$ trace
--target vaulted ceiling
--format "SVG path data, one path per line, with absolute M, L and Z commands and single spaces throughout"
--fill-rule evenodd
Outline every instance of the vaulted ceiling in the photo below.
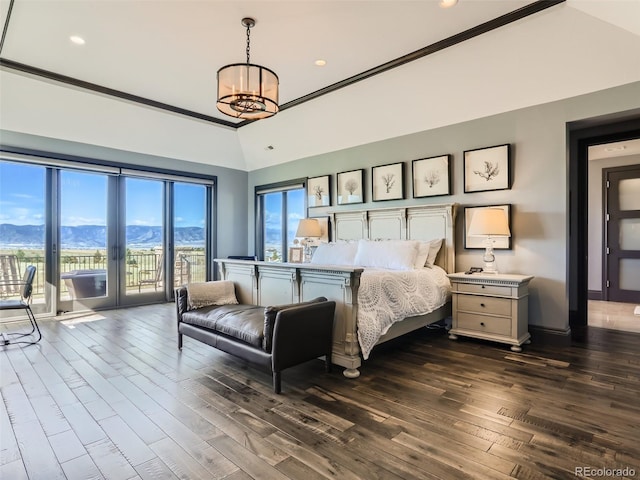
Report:
M 599 90 L 640 80 L 640 0 L 570 0 L 566 2 L 519 0 L 461 0 L 452 8 L 441 8 L 436 0 L 417 1 L 311 0 L 283 1 L 163 0 L 2 0 L 0 14 L 4 29 L 0 54 L 2 69 L 2 104 L 0 128 L 42 135 L 47 126 L 59 138 L 127 149 L 250 170 L 317 154 Z M 275 71 L 280 79 L 280 100 L 283 110 L 275 117 L 245 125 L 216 111 L 216 70 L 226 64 L 245 61 L 246 33 L 240 22 L 246 15 L 258 20 L 251 32 L 251 60 Z M 167 128 L 189 128 L 171 145 L 139 146 L 103 119 L 86 118 L 89 102 L 106 115 L 126 115 L 122 109 L 145 108 L 140 121 L 158 137 Z M 51 110 L 67 105 L 67 129 L 52 124 Z M 84 130 L 87 121 L 94 122 L 93 129 L 114 129 L 107 138 Z M 172 127 L 150 120 L 148 109 L 157 116 L 170 114 Z M 84 46 L 69 41 L 72 34 L 84 38 Z M 186 141 L 206 143 L 204 147 L 190 147 Z M 315 66 L 315 60 L 326 60 L 326 66 Z

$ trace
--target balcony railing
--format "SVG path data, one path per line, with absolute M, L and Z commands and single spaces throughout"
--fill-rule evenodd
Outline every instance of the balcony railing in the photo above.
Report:
M 45 262 L 44 257 L 38 255 L 32 256 L 0 255 L 0 297 L 5 298 L 19 297 L 19 286 L 14 285 L 22 278 L 23 273 L 28 265 L 36 265 L 36 276 L 34 280 L 32 296 L 35 302 L 44 300 L 45 284 Z M 157 284 L 152 287 L 158 287 L 164 285 L 163 262 L 163 253 L 128 253 L 125 260 L 125 273 L 123 277 L 127 290 L 144 291 L 149 287 L 149 278 L 155 279 Z M 206 280 L 206 261 L 204 253 L 190 250 L 176 250 L 175 260 L 173 264 L 174 282 L 176 286 L 191 282 Z M 60 275 L 63 279 L 66 273 L 68 278 L 75 272 L 82 271 L 107 271 L 107 257 L 101 253 L 83 254 L 67 254 L 63 252 L 60 259 Z M 60 282 L 61 298 L 69 297 L 70 293 L 66 281 Z

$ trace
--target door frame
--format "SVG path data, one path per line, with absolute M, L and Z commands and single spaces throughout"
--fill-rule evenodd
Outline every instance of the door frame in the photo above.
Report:
M 567 123 L 567 145 L 568 149 L 567 166 L 567 208 L 568 216 L 566 236 L 567 240 L 567 283 L 569 302 L 569 323 L 572 334 L 576 338 L 581 335 L 587 325 L 588 275 L 588 146 L 640 138 L 640 108 L 629 111 Z

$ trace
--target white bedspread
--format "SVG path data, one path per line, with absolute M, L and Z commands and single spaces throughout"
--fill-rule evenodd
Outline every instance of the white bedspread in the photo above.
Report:
M 445 304 L 450 296 L 451 285 L 445 271 L 439 267 L 435 266 L 431 268 L 427 268 L 405 271 L 374 269 L 367 269 L 362 273 L 358 296 L 358 313 L 357 317 L 358 333 L 358 339 L 364 359 L 366 360 L 378 339 L 388 331 L 392 324 L 407 317 L 430 313 Z

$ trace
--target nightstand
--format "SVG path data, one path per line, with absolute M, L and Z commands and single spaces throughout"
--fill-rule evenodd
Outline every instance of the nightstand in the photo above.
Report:
M 510 344 L 513 352 L 522 352 L 521 345 L 530 343 L 530 335 L 528 331 L 528 285 L 533 276 L 507 274 L 455 273 L 448 275 L 452 284 L 452 327 L 449 333 L 449 339 L 456 340 L 460 335 Z

